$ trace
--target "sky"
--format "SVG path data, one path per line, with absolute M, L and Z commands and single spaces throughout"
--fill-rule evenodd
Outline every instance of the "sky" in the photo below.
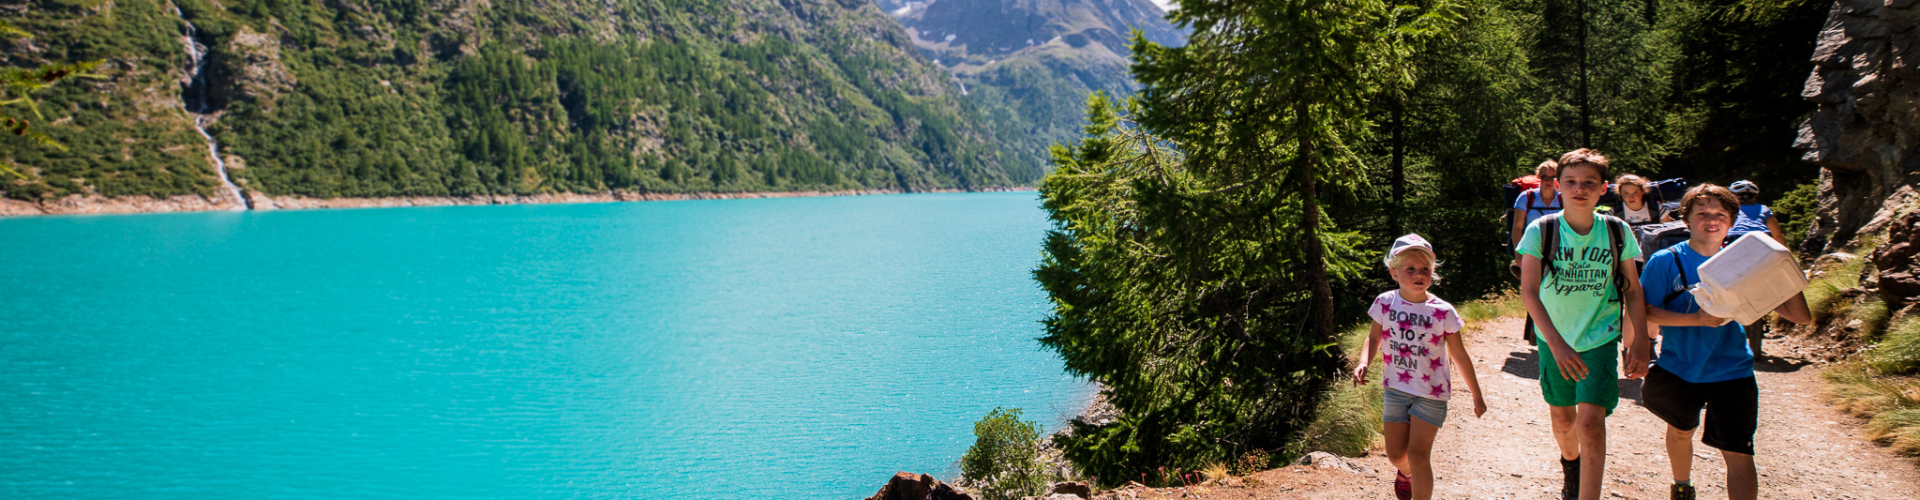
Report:
M 1148 0 L 1152 3 L 1160 7 L 1164 11 L 1170 12 L 1177 6 L 1173 5 L 1176 0 Z

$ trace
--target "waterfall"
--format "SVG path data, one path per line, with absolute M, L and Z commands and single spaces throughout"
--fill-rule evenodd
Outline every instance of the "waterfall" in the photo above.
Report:
M 183 108 L 192 119 L 193 127 L 205 141 L 216 173 L 224 188 L 236 204 L 234 210 L 246 210 L 252 208 L 250 202 L 230 179 L 225 162 L 220 156 L 217 142 L 205 128 L 208 118 L 205 113 L 208 97 L 208 86 L 203 75 L 208 53 L 207 47 L 197 41 L 197 29 L 170 0 L 167 5 L 186 27 L 182 38 L 184 49 L 189 58 L 188 85 L 182 97 Z

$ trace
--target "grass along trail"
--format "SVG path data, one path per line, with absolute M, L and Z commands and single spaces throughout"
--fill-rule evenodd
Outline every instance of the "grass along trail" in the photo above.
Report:
M 1483 418 L 1473 418 L 1463 383 L 1456 382 L 1457 395 L 1434 447 L 1435 498 L 1514 499 L 1558 498 L 1561 476 L 1544 403 L 1540 398 L 1534 349 L 1520 338 L 1521 318 L 1501 317 L 1470 324 L 1466 339 L 1490 408 Z M 1894 454 L 1862 437 L 1862 420 L 1845 415 L 1823 402 L 1819 365 L 1771 358 L 1758 367 L 1761 403 L 1757 446 L 1761 499 L 1920 499 L 1920 462 Z M 1347 459 L 1367 471 L 1359 473 L 1306 466 L 1287 467 L 1205 485 L 1176 488 L 1123 488 L 1101 493 L 1099 499 L 1224 499 L 1281 498 L 1360 499 L 1391 498 L 1392 468 L 1377 445 L 1363 457 Z M 1667 499 L 1671 475 L 1663 441 L 1665 424 L 1639 404 L 1640 384 L 1638 380 L 1621 380 L 1621 403 L 1608 422 L 1609 456 L 1603 498 Z M 1718 450 L 1699 443 L 1696 435 L 1693 478 L 1701 498 L 1726 498 L 1725 466 Z

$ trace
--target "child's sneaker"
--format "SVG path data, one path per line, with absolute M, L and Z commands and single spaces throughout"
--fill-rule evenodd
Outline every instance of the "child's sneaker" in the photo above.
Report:
M 1396 478 L 1394 484 L 1394 489 L 1395 497 L 1399 500 L 1410 500 L 1412 496 L 1410 477 L 1396 470 Z
M 1563 467 L 1564 481 L 1562 496 L 1562 500 L 1578 500 L 1580 491 L 1580 459 L 1577 458 L 1570 461 L 1561 458 L 1560 462 Z
M 1695 488 L 1690 484 L 1673 483 L 1670 498 L 1673 500 L 1695 500 Z

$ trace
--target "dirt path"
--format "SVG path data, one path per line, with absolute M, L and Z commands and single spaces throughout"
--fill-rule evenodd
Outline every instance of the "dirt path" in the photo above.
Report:
M 1519 338 L 1520 319 L 1500 318 L 1470 328 L 1467 338 L 1490 408 L 1483 418 L 1475 419 L 1463 388 L 1435 445 L 1436 498 L 1521 499 L 1558 498 L 1561 474 L 1546 418 L 1547 408 L 1539 396 L 1536 359 L 1532 348 Z M 1756 447 L 1762 498 L 1799 499 L 1920 499 L 1920 461 L 1896 456 L 1860 437 L 1860 422 L 1826 406 L 1820 399 L 1819 367 L 1791 361 L 1773 360 L 1760 367 L 1761 413 Z M 1390 483 L 1394 470 L 1377 449 L 1366 456 L 1350 460 L 1371 472 L 1359 473 L 1309 467 L 1290 467 L 1256 474 L 1236 485 L 1159 489 L 1122 489 L 1102 494 L 1103 499 L 1199 498 L 1205 499 L 1296 498 L 1365 499 L 1392 498 Z M 1622 380 L 1622 402 L 1608 422 L 1610 452 L 1604 498 L 1667 499 L 1670 474 L 1663 441 L 1665 425 L 1639 404 L 1639 381 Z M 1693 478 L 1702 498 L 1725 498 L 1725 466 L 1717 450 L 1696 442 Z

